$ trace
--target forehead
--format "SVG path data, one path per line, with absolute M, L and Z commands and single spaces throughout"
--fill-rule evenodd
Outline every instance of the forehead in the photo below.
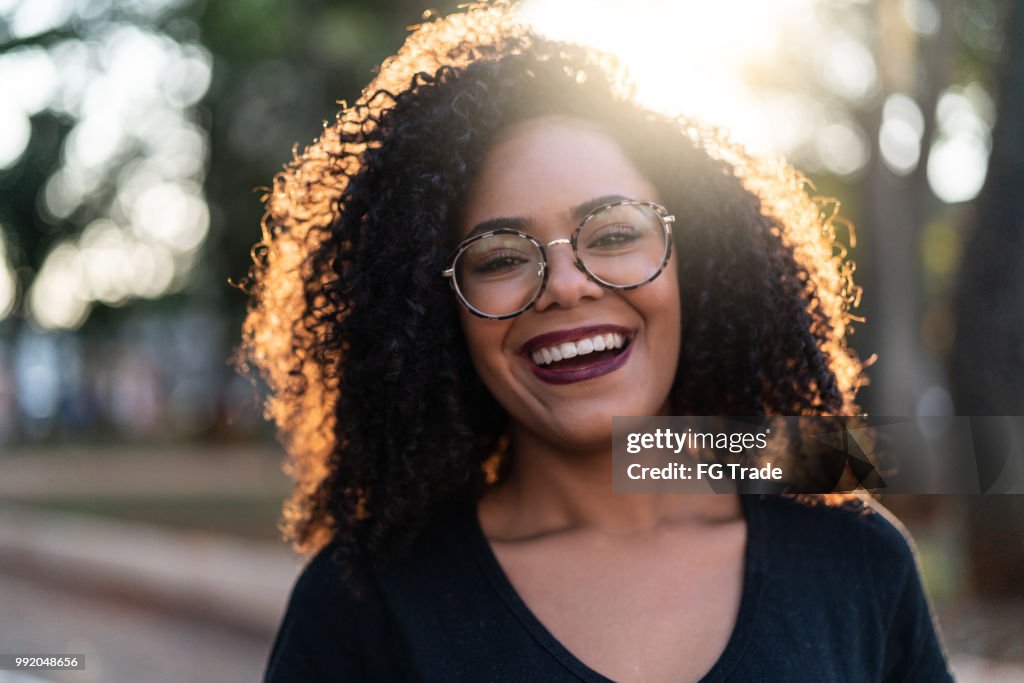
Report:
M 539 225 L 568 220 L 571 208 L 598 197 L 616 195 L 643 200 L 660 201 L 653 184 L 640 173 L 617 142 L 594 124 L 582 120 L 557 117 L 542 117 L 515 124 L 500 132 L 486 156 L 481 171 L 471 186 L 463 212 L 463 235 L 479 222 L 501 217 L 521 217 Z

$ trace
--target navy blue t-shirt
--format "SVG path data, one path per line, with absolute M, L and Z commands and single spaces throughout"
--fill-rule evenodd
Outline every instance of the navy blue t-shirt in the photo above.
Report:
M 307 566 L 296 582 L 267 666 L 265 683 L 310 683 L 321 681 L 582 681 L 608 683 L 609 679 L 588 667 L 558 642 L 524 604 L 503 572 L 481 530 L 473 506 L 462 505 L 437 518 L 408 560 L 381 571 L 367 572 L 363 599 L 354 601 L 341 581 L 328 544 Z M 932 683 L 952 680 L 906 532 L 886 516 L 867 507 L 813 505 L 777 496 L 741 496 L 748 527 L 744 580 L 737 624 L 722 654 L 700 683 L 782 681 L 844 682 L 917 681 Z

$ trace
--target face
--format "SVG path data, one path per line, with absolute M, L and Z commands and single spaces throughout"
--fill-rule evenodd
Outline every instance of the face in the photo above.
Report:
M 611 418 L 616 415 L 652 415 L 668 413 L 668 397 L 677 367 L 680 342 L 680 303 L 674 255 L 656 280 L 629 291 L 605 289 L 576 268 L 570 244 L 548 246 L 548 279 L 545 289 L 530 310 L 507 320 L 478 318 L 460 306 L 462 326 L 476 371 L 495 398 L 510 413 L 514 430 L 525 430 L 549 443 L 571 450 L 606 447 L 611 433 Z M 565 118 L 543 117 L 520 122 L 504 130 L 492 146 L 468 196 L 461 223 L 462 238 L 483 222 L 504 221 L 544 243 L 573 236 L 582 208 L 602 197 L 620 197 L 661 203 L 653 184 L 640 174 L 613 139 L 588 122 Z M 544 354 L 568 345 L 578 351 L 603 344 L 608 348 L 545 364 Z

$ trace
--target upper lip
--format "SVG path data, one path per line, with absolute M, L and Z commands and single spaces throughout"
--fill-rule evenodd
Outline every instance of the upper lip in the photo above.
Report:
M 538 349 L 554 346 L 565 342 L 576 341 L 601 334 L 616 333 L 625 336 L 627 340 L 632 338 L 633 330 L 617 325 L 603 324 L 591 326 L 580 327 L 541 334 L 534 337 L 525 342 L 521 349 L 522 354 L 529 355 Z

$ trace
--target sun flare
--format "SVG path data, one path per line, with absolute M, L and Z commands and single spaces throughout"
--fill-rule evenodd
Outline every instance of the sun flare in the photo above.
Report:
M 524 18 L 543 34 L 553 38 L 590 45 L 616 54 L 629 68 L 636 83 L 638 96 L 648 107 L 667 113 L 682 113 L 731 130 L 737 140 L 760 152 L 779 152 L 784 145 L 768 120 L 758 114 L 758 101 L 744 72 L 754 65 L 762 69 L 774 59 L 787 31 L 797 30 L 802 23 L 811 21 L 814 0 L 759 0 L 681 1 L 651 0 L 630 3 L 612 0 L 525 0 L 523 7 Z

